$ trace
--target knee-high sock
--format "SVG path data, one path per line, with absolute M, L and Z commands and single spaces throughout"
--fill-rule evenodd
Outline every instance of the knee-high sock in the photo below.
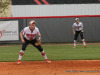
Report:
M 21 60 L 24 53 L 24 51 L 22 50 L 20 50 L 19 56 L 18 60 Z
M 41 53 L 45 60 L 47 59 L 47 57 L 44 51 L 41 52 Z
M 74 46 L 76 46 L 76 40 L 74 40 Z
M 83 45 L 86 45 L 85 42 L 84 38 L 83 40 L 82 38 Z

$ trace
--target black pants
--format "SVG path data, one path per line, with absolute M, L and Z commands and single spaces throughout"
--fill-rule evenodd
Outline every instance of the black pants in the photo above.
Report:
M 37 46 L 34 44 L 38 41 L 37 40 L 36 38 L 30 41 L 25 38 L 24 37 L 25 43 L 22 44 L 22 50 L 24 50 L 25 51 L 28 44 L 30 43 L 34 46 L 41 52 L 43 51 L 43 49 L 40 45 L 38 46 Z
M 80 34 L 82 40 L 83 39 L 84 39 L 83 33 L 80 32 L 82 31 L 75 31 L 74 40 L 77 40 L 78 35 Z

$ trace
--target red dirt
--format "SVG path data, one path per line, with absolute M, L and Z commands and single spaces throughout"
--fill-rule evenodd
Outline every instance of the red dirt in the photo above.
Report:
M 100 60 L 67 60 L 65 61 L 52 61 L 51 63 L 47 63 L 44 61 L 23 61 L 21 64 L 17 65 L 16 62 L 0 62 L 0 75 L 100 75 Z M 67 72 L 67 71 L 71 71 L 72 72 Z M 80 71 L 84 71 L 85 72 L 80 72 Z

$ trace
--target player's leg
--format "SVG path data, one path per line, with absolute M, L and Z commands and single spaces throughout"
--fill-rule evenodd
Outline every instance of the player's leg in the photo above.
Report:
M 80 33 L 81 38 L 84 46 L 86 49 L 86 45 L 83 33 Z
M 82 39 L 83 44 L 86 49 L 86 44 L 85 39 Z
M 73 48 L 77 47 L 76 46 L 76 41 L 79 34 L 79 31 L 76 31 L 74 37 L 74 44 Z
M 37 46 L 34 44 L 38 41 L 35 39 L 30 42 L 33 46 L 34 46 L 40 51 L 42 56 L 43 56 L 47 63 L 51 62 L 47 57 L 42 47 L 40 46 L 42 45 Z
M 21 62 L 21 60 L 25 50 L 26 50 L 26 48 L 29 43 L 30 42 L 26 39 L 24 39 L 25 41 L 26 42 L 22 44 L 22 49 L 20 51 L 18 60 L 17 64 L 20 64 Z

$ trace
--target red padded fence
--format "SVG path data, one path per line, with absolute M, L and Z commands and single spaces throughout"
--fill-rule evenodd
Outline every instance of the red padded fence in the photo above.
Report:
M 72 15 L 70 16 L 37 16 L 25 17 L 0 17 L 0 19 L 27 19 L 40 18 L 67 18 L 80 17 L 100 17 L 100 15 Z

